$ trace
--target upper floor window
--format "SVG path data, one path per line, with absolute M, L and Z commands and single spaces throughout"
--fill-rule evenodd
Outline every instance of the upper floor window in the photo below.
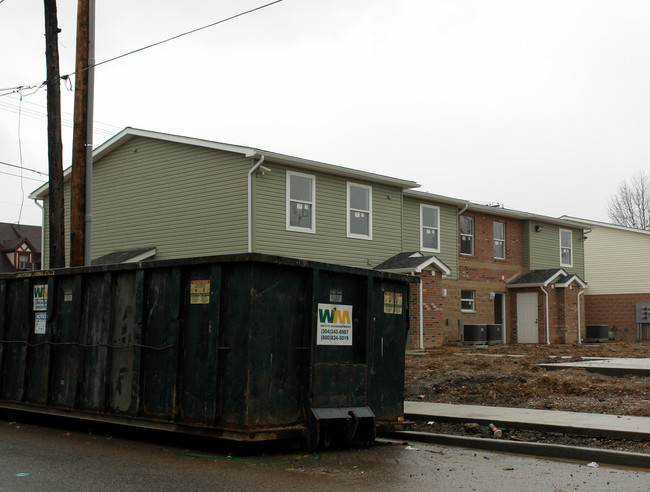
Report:
M 420 204 L 421 242 L 421 250 L 425 251 L 440 252 L 440 211 L 439 207 Z
M 461 254 L 468 255 L 474 255 L 474 225 L 473 218 L 466 216 L 460 216 L 460 232 L 461 250 Z
M 573 263 L 572 250 L 573 250 L 572 243 L 572 231 L 563 229 L 560 229 L 559 233 L 560 235 L 560 266 L 572 267 Z
M 289 230 L 315 233 L 315 176 L 287 171 L 286 180 L 286 228 Z
M 493 231 L 494 253 L 494 258 L 499 259 L 505 259 L 505 223 L 496 221 L 493 224 Z
M 369 186 L 347 183 L 347 208 L 348 212 L 347 221 L 347 233 L 348 237 L 367 239 L 372 239 L 372 188 Z

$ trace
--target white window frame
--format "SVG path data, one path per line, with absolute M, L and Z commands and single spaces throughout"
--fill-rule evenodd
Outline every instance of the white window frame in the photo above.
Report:
M 565 267 L 573 267 L 573 231 L 566 229 L 559 229 L 559 244 L 560 262 L 560 266 Z M 562 238 L 562 232 L 569 233 L 569 239 L 570 243 L 568 248 L 563 247 Z M 569 251 L 570 261 L 567 263 L 563 261 L 563 249 L 568 249 Z
M 459 225 L 460 243 L 459 248 L 461 252 L 461 255 L 470 256 L 474 256 L 475 246 L 475 224 L 474 217 L 461 215 L 459 218 Z M 472 230 L 471 234 L 463 234 L 461 231 L 461 222 L 463 217 L 471 220 L 472 226 Z M 462 240 L 463 236 L 471 237 L 471 253 L 462 253 Z
M 315 234 L 316 230 L 316 176 L 292 171 L 286 171 L 286 230 L 291 231 L 309 233 Z M 311 205 L 311 227 L 307 227 L 291 226 L 291 202 L 307 204 Z M 311 181 L 311 201 L 295 200 L 291 200 L 291 176 L 297 176 L 310 179 Z
M 347 237 L 352 238 L 368 240 L 372 240 L 372 224 L 373 220 L 372 205 L 372 188 L 373 187 L 351 182 L 347 182 L 347 189 L 346 219 L 347 227 Z M 368 235 L 358 234 L 350 232 L 350 214 L 354 211 L 368 213 Z M 350 205 L 350 193 L 351 187 L 363 188 L 368 190 L 368 210 L 352 209 Z
M 476 312 L 476 305 L 475 303 L 476 293 L 474 290 L 466 289 L 461 289 L 461 308 L 461 312 Z M 464 309 L 462 306 L 463 306 L 463 302 L 470 302 L 471 304 L 471 309 Z M 462 297 L 464 292 L 470 292 L 471 294 L 471 298 Z
M 440 253 L 440 207 L 424 204 L 420 204 L 420 247 L 421 251 Z M 424 214 L 424 209 L 434 209 L 437 213 L 437 227 L 425 226 L 423 222 Z M 437 240 L 437 244 L 435 248 L 425 247 L 424 242 L 424 233 L 425 229 L 431 230 L 435 230 L 437 233 L 436 238 Z
M 493 253 L 495 259 L 506 259 L 506 223 L 502 221 L 493 221 Z M 502 224 L 503 228 L 503 235 L 501 238 L 497 238 L 494 234 L 494 224 Z M 496 251 L 496 247 L 497 243 L 502 245 L 503 249 L 503 256 L 497 256 Z

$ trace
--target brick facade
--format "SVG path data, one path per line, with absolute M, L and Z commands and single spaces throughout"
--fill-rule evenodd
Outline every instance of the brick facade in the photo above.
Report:
M 631 342 L 637 341 L 636 307 L 636 302 L 650 302 L 650 293 L 640 293 L 636 294 L 614 294 L 592 295 L 586 296 L 586 306 L 587 310 L 586 325 L 608 325 L 610 331 L 613 335 L 615 340 L 621 340 Z M 647 338 L 644 327 L 642 334 L 642 338 Z
M 473 255 L 459 254 L 458 279 L 442 278 L 438 272 L 436 277 L 429 272 L 421 274 L 423 301 L 422 311 L 423 317 L 422 335 L 424 348 L 445 344 L 456 344 L 463 341 L 463 326 L 469 324 L 500 324 L 504 319 L 505 343 L 517 343 L 517 292 L 536 292 L 538 301 L 537 314 L 538 343 L 546 343 L 546 296 L 539 287 L 508 289 L 508 283 L 526 273 L 524 259 L 523 220 L 470 211 L 462 215 L 474 218 Z M 578 294 L 581 289 L 574 287 L 557 287 L 550 285 L 545 288 L 548 295 L 549 343 L 575 343 L 578 339 Z M 417 349 L 420 345 L 419 285 L 412 285 L 410 293 L 410 346 Z M 493 222 L 505 223 L 505 258 L 495 258 Z M 461 310 L 461 294 L 463 290 L 473 291 L 474 295 L 474 310 Z M 581 296 L 581 334 L 584 339 L 585 317 L 585 298 Z M 457 243 L 460 252 L 460 236 Z

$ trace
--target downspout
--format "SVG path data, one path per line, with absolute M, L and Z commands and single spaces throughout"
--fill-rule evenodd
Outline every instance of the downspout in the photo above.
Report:
M 549 305 L 548 294 L 546 290 L 544 290 L 544 285 L 541 285 L 540 288 L 545 295 L 545 320 L 546 340 L 546 344 L 550 346 L 549 329 Z
M 457 213 L 457 216 L 459 216 L 463 214 L 469 207 L 470 203 L 468 202 L 466 202 L 464 207 Z
M 423 295 L 422 278 L 420 278 L 419 287 L 419 349 L 424 351 L 423 321 Z
M 38 199 L 33 199 L 34 203 L 38 206 L 37 207 L 41 209 L 42 213 L 42 221 L 43 227 L 41 227 L 41 270 L 45 269 L 44 268 L 43 261 L 44 238 L 45 239 L 45 212 L 44 206 L 40 204 L 37 200 Z
M 264 161 L 264 155 L 261 156 L 257 163 L 252 167 L 248 173 L 248 252 L 251 253 L 253 252 L 252 225 L 252 175 L 261 165 Z
M 580 311 L 581 313 L 580 304 L 580 295 L 584 293 L 584 289 L 582 289 L 578 292 L 577 297 L 577 317 L 578 321 L 577 334 L 578 332 L 577 343 L 581 345 L 581 322 Z

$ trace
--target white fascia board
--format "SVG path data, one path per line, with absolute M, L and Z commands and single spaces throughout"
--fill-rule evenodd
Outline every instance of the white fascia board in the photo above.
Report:
M 445 275 L 451 275 L 451 270 L 444 263 L 434 256 L 430 258 L 426 261 L 419 265 L 415 271 L 420 272 L 431 265 L 435 265 L 439 271 Z
M 274 162 L 312 171 L 318 171 L 329 174 L 341 176 L 357 180 L 392 185 L 403 189 L 416 188 L 422 185 L 418 183 L 410 180 L 406 180 L 340 166 L 296 157 L 270 152 L 258 149 L 253 157 L 261 156 L 265 156 L 265 162 Z
M 598 227 L 614 229 L 619 230 L 636 233 L 650 235 L 650 231 L 646 230 L 628 227 L 615 224 L 606 223 L 587 219 L 583 219 L 567 216 L 562 216 L 561 218 L 571 221 L 583 222 L 593 227 Z
M 127 127 L 97 147 L 93 151 L 93 162 L 111 151 L 118 146 L 123 145 L 135 137 L 142 137 L 195 146 L 208 148 L 241 154 L 248 158 L 256 155 L 257 151 L 251 148 L 194 138 L 156 132 L 128 127 Z M 28 197 L 33 200 L 36 199 L 43 199 L 45 194 L 49 188 L 49 183 L 46 183 L 32 192 Z M 64 182 L 68 181 L 71 177 L 71 166 L 64 171 Z
M 562 275 L 567 276 L 568 276 L 568 273 L 563 269 L 559 269 L 557 272 L 543 283 L 543 286 L 546 286 L 553 282 L 556 279 Z
M 577 275 L 572 275 L 565 281 L 560 283 L 559 281 L 556 285 L 556 286 L 561 287 L 567 287 L 573 283 L 577 283 L 583 289 L 587 287 L 587 284 L 580 279 Z

